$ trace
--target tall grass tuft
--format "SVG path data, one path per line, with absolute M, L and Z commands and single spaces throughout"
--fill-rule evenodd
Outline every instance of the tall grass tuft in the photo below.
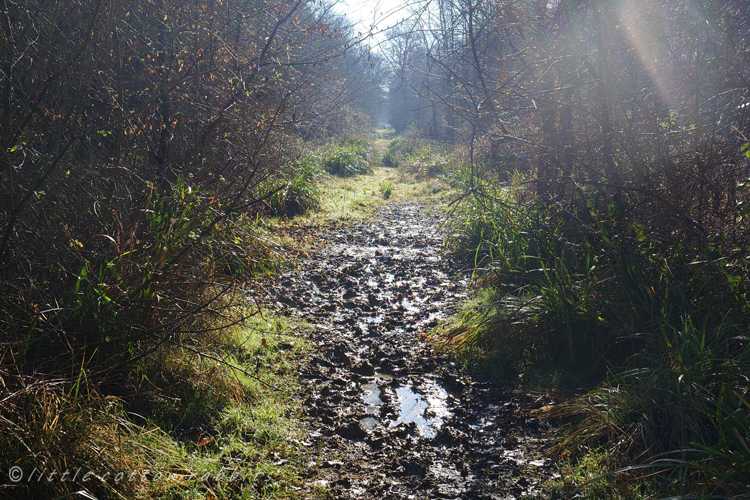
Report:
M 465 209 L 460 229 L 455 232 L 450 244 L 480 271 L 480 283 L 497 291 L 494 300 L 485 306 L 487 323 L 473 334 L 472 344 L 508 346 L 505 336 L 510 330 L 506 326 L 520 322 L 531 323 L 544 332 L 544 340 L 551 352 L 555 352 L 577 370 L 602 370 L 606 365 L 601 355 L 614 336 L 630 334 L 627 321 L 621 321 L 626 312 L 621 306 L 621 299 L 629 293 L 628 285 L 618 275 L 621 269 L 628 269 L 627 257 L 618 251 L 618 244 L 596 241 L 594 229 L 579 222 L 570 214 L 540 203 L 514 205 L 498 199 L 482 198 L 471 201 Z M 466 330 L 460 325 L 450 336 Z
M 648 343 L 649 348 L 633 356 L 622 371 L 612 375 L 596 390 L 555 407 L 549 416 L 558 420 L 576 423 L 558 446 L 558 451 L 566 449 L 581 449 L 604 443 L 611 453 L 639 462 L 641 467 L 654 470 L 672 490 L 685 493 L 726 497 L 746 492 L 750 476 L 750 415 L 748 374 L 750 370 L 750 352 L 747 338 L 742 329 L 726 321 L 710 328 L 707 320 L 696 326 L 690 318 L 684 318 L 678 327 L 662 321 L 655 333 L 638 335 Z
M 392 140 L 385 152 L 381 161 L 384 166 L 391 168 L 397 168 L 406 163 L 410 162 L 419 149 L 419 145 L 417 139 L 409 139 L 401 136 Z
M 157 428 L 146 432 L 126 418 L 120 400 L 110 397 L 103 397 L 82 380 L 71 386 L 60 380 L 51 380 L 28 383 L 25 377 L 3 377 L 9 392 L 4 395 L 2 418 L 5 437 L 0 442 L 0 455 L 5 474 L 13 467 L 22 474 L 6 482 L 4 489 L 10 497 L 19 499 L 54 498 L 81 491 L 95 498 L 133 498 L 145 495 L 150 489 L 148 471 L 156 461 L 179 460 L 179 456 L 168 437 Z M 5 457 L 13 457 L 13 461 L 6 461 Z
M 482 294 L 477 302 L 443 331 L 442 343 L 460 351 L 476 364 L 502 373 L 525 372 L 539 365 L 562 367 L 581 383 L 595 389 L 558 407 L 549 415 L 566 426 L 557 452 L 578 457 L 603 446 L 621 467 L 646 467 L 666 494 L 722 498 L 746 492 L 750 479 L 750 427 L 747 332 L 750 325 L 747 302 L 750 268 L 742 248 L 744 217 L 711 221 L 711 229 L 691 223 L 689 213 L 675 212 L 667 221 L 656 206 L 676 210 L 678 202 L 650 192 L 578 187 L 556 196 L 528 192 L 522 175 L 511 176 L 511 182 L 499 183 L 488 177 L 479 165 L 455 179 L 468 194 L 449 238 L 450 248 L 473 268 Z
M 260 184 L 257 188 L 260 193 L 273 193 L 263 200 L 263 213 L 274 216 L 281 216 L 291 218 L 319 208 L 321 195 L 317 183 L 321 172 L 310 157 L 301 160 L 283 176 L 273 178 L 266 182 Z
M 372 172 L 372 168 L 370 164 L 370 146 L 368 140 L 353 138 L 347 138 L 324 148 L 320 157 L 320 164 L 323 169 L 330 174 L 345 177 L 350 177 L 362 174 L 367 174 Z

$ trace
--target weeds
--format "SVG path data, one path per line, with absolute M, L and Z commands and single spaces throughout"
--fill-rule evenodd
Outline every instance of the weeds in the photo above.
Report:
M 82 375 L 74 385 L 62 380 L 25 384 L 26 377 L 4 375 L 3 380 L 11 393 L 4 398 L 2 416 L 6 437 L 0 446 L 3 471 L 18 467 L 24 478 L 7 484 L 14 498 L 56 498 L 79 490 L 100 499 L 113 498 L 159 497 L 163 498 L 226 497 L 253 490 L 284 496 L 295 482 L 301 453 L 290 440 L 301 432 L 293 421 L 297 410 L 292 400 L 296 382 L 292 372 L 306 345 L 290 332 L 303 326 L 266 316 L 256 315 L 214 337 L 168 347 L 143 360 L 133 394 L 104 395 Z
M 559 449 L 576 449 L 596 443 L 609 443 L 611 453 L 627 457 L 651 457 L 646 464 L 666 482 L 671 476 L 677 484 L 689 477 L 690 491 L 694 493 L 731 496 L 743 492 L 750 477 L 749 458 L 746 445 L 750 434 L 750 412 L 746 374 L 750 368 L 747 339 L 736 326 L 724 322 L 711 329 L 706 321 L 701 325 L 695 325 L 686 317 L 678 328 L 662 321 L 658 334 L 646 335 L 651 348 L 635 355 L 629 362 L 630 368 L 611 376 L 601 387 L 582 397 L 571 400 L 555 408 L 550 416 L 559 420 L 580 422 L 561 443 Z
M 511 176 L 512 183 L 499 184 L 478 166 L 470 183 L 467 171 L 455 179 L 463 188 L 475 190 L 464 206 L 448 245 L 476 269 L 479 286 L 487 289 L 472 306 L 443 330 L 442 344 L 458 351 L 474 366 L 507 376 L 521 371 L 533 379 L 536 367 L 558 367 L 567 379 L 596 389 L 556 407 L 548 417 L 565 425 L 557 454 L 584 458 L 593 448 L 603 448 L 613 458 L 601 474 L 617 469 L 625 475 L 631 466 L 650 469 L 640 480 L 617 484 L 627 490 L 648 479 L 646 490 L 666 495 L 698 495 L 725 498 L 742 493 L 750 480 L 747 444 L 750 440 L 748 401 L 747 307 L 748 267 L 739 249 L 736 229 L 746 222 L 739 216 L 732 221 L 738 227 L 716 226 L 702 233 L 682 221 L 666 224 L 653 214 L 654 205 L 677 203 L 658 196 L 579 189 L 564 199 L 528 194 L 521 176 Z M 629 498 L 627 491 L 617 498 Z
M 320 160 L 321 167 L 327 172 L 333 175 L 344 177 L 350 177 L 355 175 L 371 173 L 372 169 L 370 162 L 369 144 L 366 140 L 349 138 L 329 147 L 324 148 Z
M 638 480 L 637 471 L 632 470 L 618 474 L 608 473 L 617 467 L 618 457 L 605 449 L 597 448 L 592 448 L 578 458 L 572 459 L 565 457 L 558 462 L 562 472 L 560 478 L 550 482 L 551 498 L 578 498 L 595 500 L 604 498 L 626 500 L 643 500 L 654 497 L 656 489 Z
M 216 442 L 213 430 L 226 408 L 252 404 L 256 399 L 266 399 L 288 409 L 287 393 L 271 396 L 276 391 L 261 385 L 275 382 L 265 371 L 283 359 L 270 360 L 272 353 L 257 353 L 263 367 L 242 359 L 243 343 L 228 335 L 228 329 L 244 320 L 236 307 L 245 299 L 236 293 L 239 284 L 276 266 L 271 248 L 259 238 L 252 211 L 231 211 L 231 204 L 241 205 L 248 200 L 266 200 L 272 190 L 240 200 L 222 199 L 188 174 L 179 176 L 169 191 L 134 178 L 134 205 L 142 208 L 122 213 L 114 210 L 82 215 L 102 224 L 88 241 L 71 235 L 63 268 L 41 270 L 34 280 L 15 280 L 16 289 L 6 290 L 3 317 L 2 380 L 9 392 L 0 414 L 10 437 L 0 449 L 0 465 L 5 472 L 16 466 L 26 473 L 36 470 L 59 477 L 69 470 L 82 470 L 76 481 L 40 481 L 12 484 L 13 498 L 55 498 L 81 490 L 100 499 L 171 495 L 178 499 L 186 487 L 206 493 L 218 487 L 197 479 L 206 475 L 186 458 L 189 453 L 208 449 L 203 441 Z M 114 481 L 124 471 L 141 474 L 144 470 L 158 470 L 163 476 L 180 478 L 166 484 L 150 477 L 136 482 Z M 273 487 L 282 491 L 293 473 L 285 471 Z M 240 491 L 253 487 L 251 481 L 234 486 Z M 292 381 L 286 378 L 279 386 L 292 387 Z M 222 470 L 218 456 L 213 469 Z M 92 480 L 81 482 L 87 472 Z
M 4 474 L 15 467 L 16 474 L 6 485 L 14 498 L 52 498 L 82 490 L 100 498 L 112 498 L 122 495 L 135 497 L 147 491 L 141 472 L 137 480 L 113 481 L 118 474 L 126 470 L 128 475 L 148 467 L 157 459 L 177 456 L 168 445 L 169 439 L 158 429 L 147 432 L 127 419 L 118 398 L 104 398 L 83 383 L 67 388 L 65 383 L 49 381 L 25 385 L 21 376 L 3 378 L 11 392 L 4 398 L 2 418 L 6 436 L 0 448 Z
M 317 185 L 319 175 L 319 171 L 313 160 L 309 157 L 300 161 L 298 165 L 285 176 L 280 178 L 274 178 L 272 182 L 264 183 L 260 186 L 259 193 L 272 193 L 271 196 L 265 198 L 263 204 L 265 213 L 272 216 L 284 216 L 289 218 L 303 214 L 320 207 L 320 191 Z
M 422 139 L 398 137 L 391 142 L 383 155 L 381 162 L 384 166 L 391 168 L 400 168 L 406 173 L 413 175 L 418 179 L 432 179 L 447 174 L 450 169 L 448 157 L 442 147 L 437 144 Z
M 382 196 L 386 200 L 390 198 L 393 192 L 394 186 L 392 181 L 388 180 L 387 180 L 380 184 L 380 192 Z
M 387 149 L 382 158 L 381 162 L 385 167 L 392 168 L 396 168 L 399 164 L 397 159 L 391 150 Z

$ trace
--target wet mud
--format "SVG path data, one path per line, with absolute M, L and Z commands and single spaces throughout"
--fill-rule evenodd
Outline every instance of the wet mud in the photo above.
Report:
M 554 403 L 541 396 L 532 401 L 509 392 L 496 382 L 469 378 L 445 354 L 435 354 L 427 340 L 433 328 L 456 310 L 469 284 L 469 278 L 442 253 L 441 217 L 431 208 L 416 203 L 385 206 L 371 220 L 347 226 L 322 229 L 316 236 L 318 250 L 265 289 L 259 301 L 280 313 L 299 317 L 314 325 L 312 339 L 318 350 L 300 374 L 306 384 L 304 407 L 311 432 L 304 444 L 315 458 L 308 464 L 305 490 L 299 494 L 327 491 L 331 498 L 446 499 L 493 499 L 540 498 L 542 480 L 557 473 L 551 461 L 544 457 L 545 427 L 528 409 Z

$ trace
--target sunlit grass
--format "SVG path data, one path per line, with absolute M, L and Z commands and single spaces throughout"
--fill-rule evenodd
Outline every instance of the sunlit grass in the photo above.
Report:
M 322 215 L 327 218 L 336 219 L 354 218 L 359 219 L 369 216 L 378 208 L 387 203 L 395 203 L 418 200 L 430 202 L 446 201 L 451 194 L 446 183 L 439 179 L 426 179 L 419 181 L 408 175 L 397 170 L 381 167 L 374 169 L 372 175 L 361 176 L 354 179 L 330 179 L 323 184 L 323 206 Z M 392 185 L 391 196 L 386 200 L 382 197 L 381 188 L 386 182 Z
M 211 398 L 206 391 L 182 397 L 208 400 L 212 416 L 192 416 L 187 426 L 184 421 L 177 424 L 174 434 L 183 437 L 181 442 L 183 477 L 178 481 L 163 481 L 155 486 L 162 494 L 174 499 L 231 497 L 237 495 L 252 498 L 256 495 L 266 498 L 292 498 L 295 494 L 295 486 L 300 484 L 305 451 L 299 443 L 305 434 L 300 422 L 300 409 L 297 396 L 301 390 L 296 378 L 297 365 L 311 348 L 297 332 L 307 327 L 302 323 L 265 312 L 247 318 L 245 322 L 227 331 L 220 339 L 223 347 L 209 359 L 190 357 L 192 371 L 191 382 L 200 386 L 204 382 L 220 389 L 216 392 L 224 398 L 232 394 L 229 400 Z M 177 413 L 159 415 L 160 421 L 173 423 L 187 415 Z
M 221 498 L 293 498 L 302 481 L 300 473 L 307 461 L 299 400 L 300 387 L 296 375 L 298 365 L 311 349 L 300 333 L 307 325 L 266 312 L 248 317 L 245 321 L 219 333 L 184 340 L 145 359 L 139 371 L 130 375 L 137 383 L 137 395 L 128 395 L 127 404 L 119 397 L 103 396 L 94 388 L 82 383 L 72 389 L 50 384 L 18 391 L 6 398 L 2 414 L 5 437 L 0 445 L 5 471 L 16 465 L 28 475 L 44 471 L 44 481 L 30 480 L 9 485 L 5 492 L 18 499 L 56 498 L 75 491 L 85 491 L 99 499 L 130 498 L 209 499 Z M 60 479 L 66 470 L 72 472 L 66 481 L 46 480 L 51 474 Z M 83 469 L 76 483 L 71 480 L 76 469 Z M 91 473 L 88 482 L 80 482 L 86 471 Z
M 323 176 L 319 184 L 321 195 L 320 208 L 293 219 L 273 218 L 263 221 L 272 227 L 301 226 L 363 220 L 371 216 L 379 208 L 390 203 L 394 204 L 411 201 L 425 202 L 445 206 L 456 193 L 443 178 L 424 179 L 416 180 L 414 176 L 396 169 L 377 167 L 369 174 L 346 178 L 334 176 Z M 380 188 L 386 184 L 392 185 L 391 195 L 385 200 Z
M 750 408 L 747 383 L 748 357 L 744 295 L 737 295 L 741 264 L 724 265 L 711 242 L 704 248 L 674 245 L 670 235 L 645 226 L 601 191 L 580 193 L 571 203 L 534 196 L 512 179 L 506 197 L 491 185 L 464 205 L 450 242 L 457 255 L 475 268 L 481 294 L 444 328 L 443 345 L 452 349 L 468 368 L 517 381 L 522 376 L 524 390 L 534 387 L 573 389 L 580 395 L 552 408 L 546 415 L 551 421 L 565 424 L 554 452 L 571 458 L 569 478 L 590 468 L 592 472 L 569 486 L 586 498 L 638 498 L 645 489 L 680 498 L 732 498 L 746 490 L 750 467 Z M 472 183 L 484 190 L 481 176 Z M 602 465 L 592 470 L 592 460 Z
M 645 500 L 654 497 L 655 488 L 634 471 L 617 474 L 608 474 L 612 470 L 618 466 L 618 459 L 605 449 L 599 448 L 593 448 L 573 459 L 563 456 L 558 462 L 560 473 L 558 477 L 548 482 L 548 487 L 551 492 L 551 499 L 576 498 L 591 500 L 607 499 L 616 500 Z

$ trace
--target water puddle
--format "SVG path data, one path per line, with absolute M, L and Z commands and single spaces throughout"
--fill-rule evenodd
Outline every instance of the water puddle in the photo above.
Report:
M 381 315 L 374 315 L 376 316 L 365 317 L 363 318 L 365 322 L 372 324 L 379 324 L 383 322 L 383 316 Z
M 383 404 L 381 397 L 381 390 L 378 384 L 388 382 L 393 378 L 388 375 L 382 374 L 376 374 L 372 383 L 361 384 L 361 396 L 366 405 L 365 412 L 368 416 L 360 419 L 359 423 L 361 428 L 366 431 L 371 431 L 375 429 L 380 425 L 380 421 L 375 417 L 380 415 L 381 408 Z
M 423 390 L 419 391 L 414 390 L 412 385 L 401 386 L 395 388 L 395 409 L 398 413 L 398 418 L 390 423 L 391 428 L 404 424 L 414 423 L 419 433 L 422 437 L 430 439 L 436 437 L 445 419 L 449 418 L 451 413 L 448 407 L 448 394 L 438 383 L 430 382 L 423 386 Z M 381 397 L 384 393 L 380 386 L 392 383 L 393 379 L 390 375 L 382 374 L 375 374 L 372 382 L 363 384 L 360 386 L 361 397 L 365 404 L 365 412 L 367 416 L 359 420 L 360 427 L 364 430 L 371 431 L 381 425 L 379 418 L 384 401 Z
M 413 313 L 417 313 L 421 312 L 421 308 L 417 306 L 411 301 L 405 298 L 401 300 L 401 304 L 404 308 L 407 311 Z
M 367 417 L 360 419 L 359 423 L 361 428 L 366 431 L 372 431 L 376 429 L 380 423 L 376 418 L 370 417 Z
M 383 402 L 380 397 L 381 392 L 377 384 L 371 383 L 362 385 L 362 397 L 366 405 L 366 413 L 369 415 L 379 415 L 381 406 Z
M 394 427 L 404 423 L 414 423 L 422 436 L 426 438 L 434 438 L 442 425 L 444 419 L 451 415 L 447 405 L 448 393 L 436 383 L 431 383 L 426 386 L 424 394 L 414 391 L 411 386 L 405 386 L 396 389 L 400 413 L 398 419 L 390 425 Z

